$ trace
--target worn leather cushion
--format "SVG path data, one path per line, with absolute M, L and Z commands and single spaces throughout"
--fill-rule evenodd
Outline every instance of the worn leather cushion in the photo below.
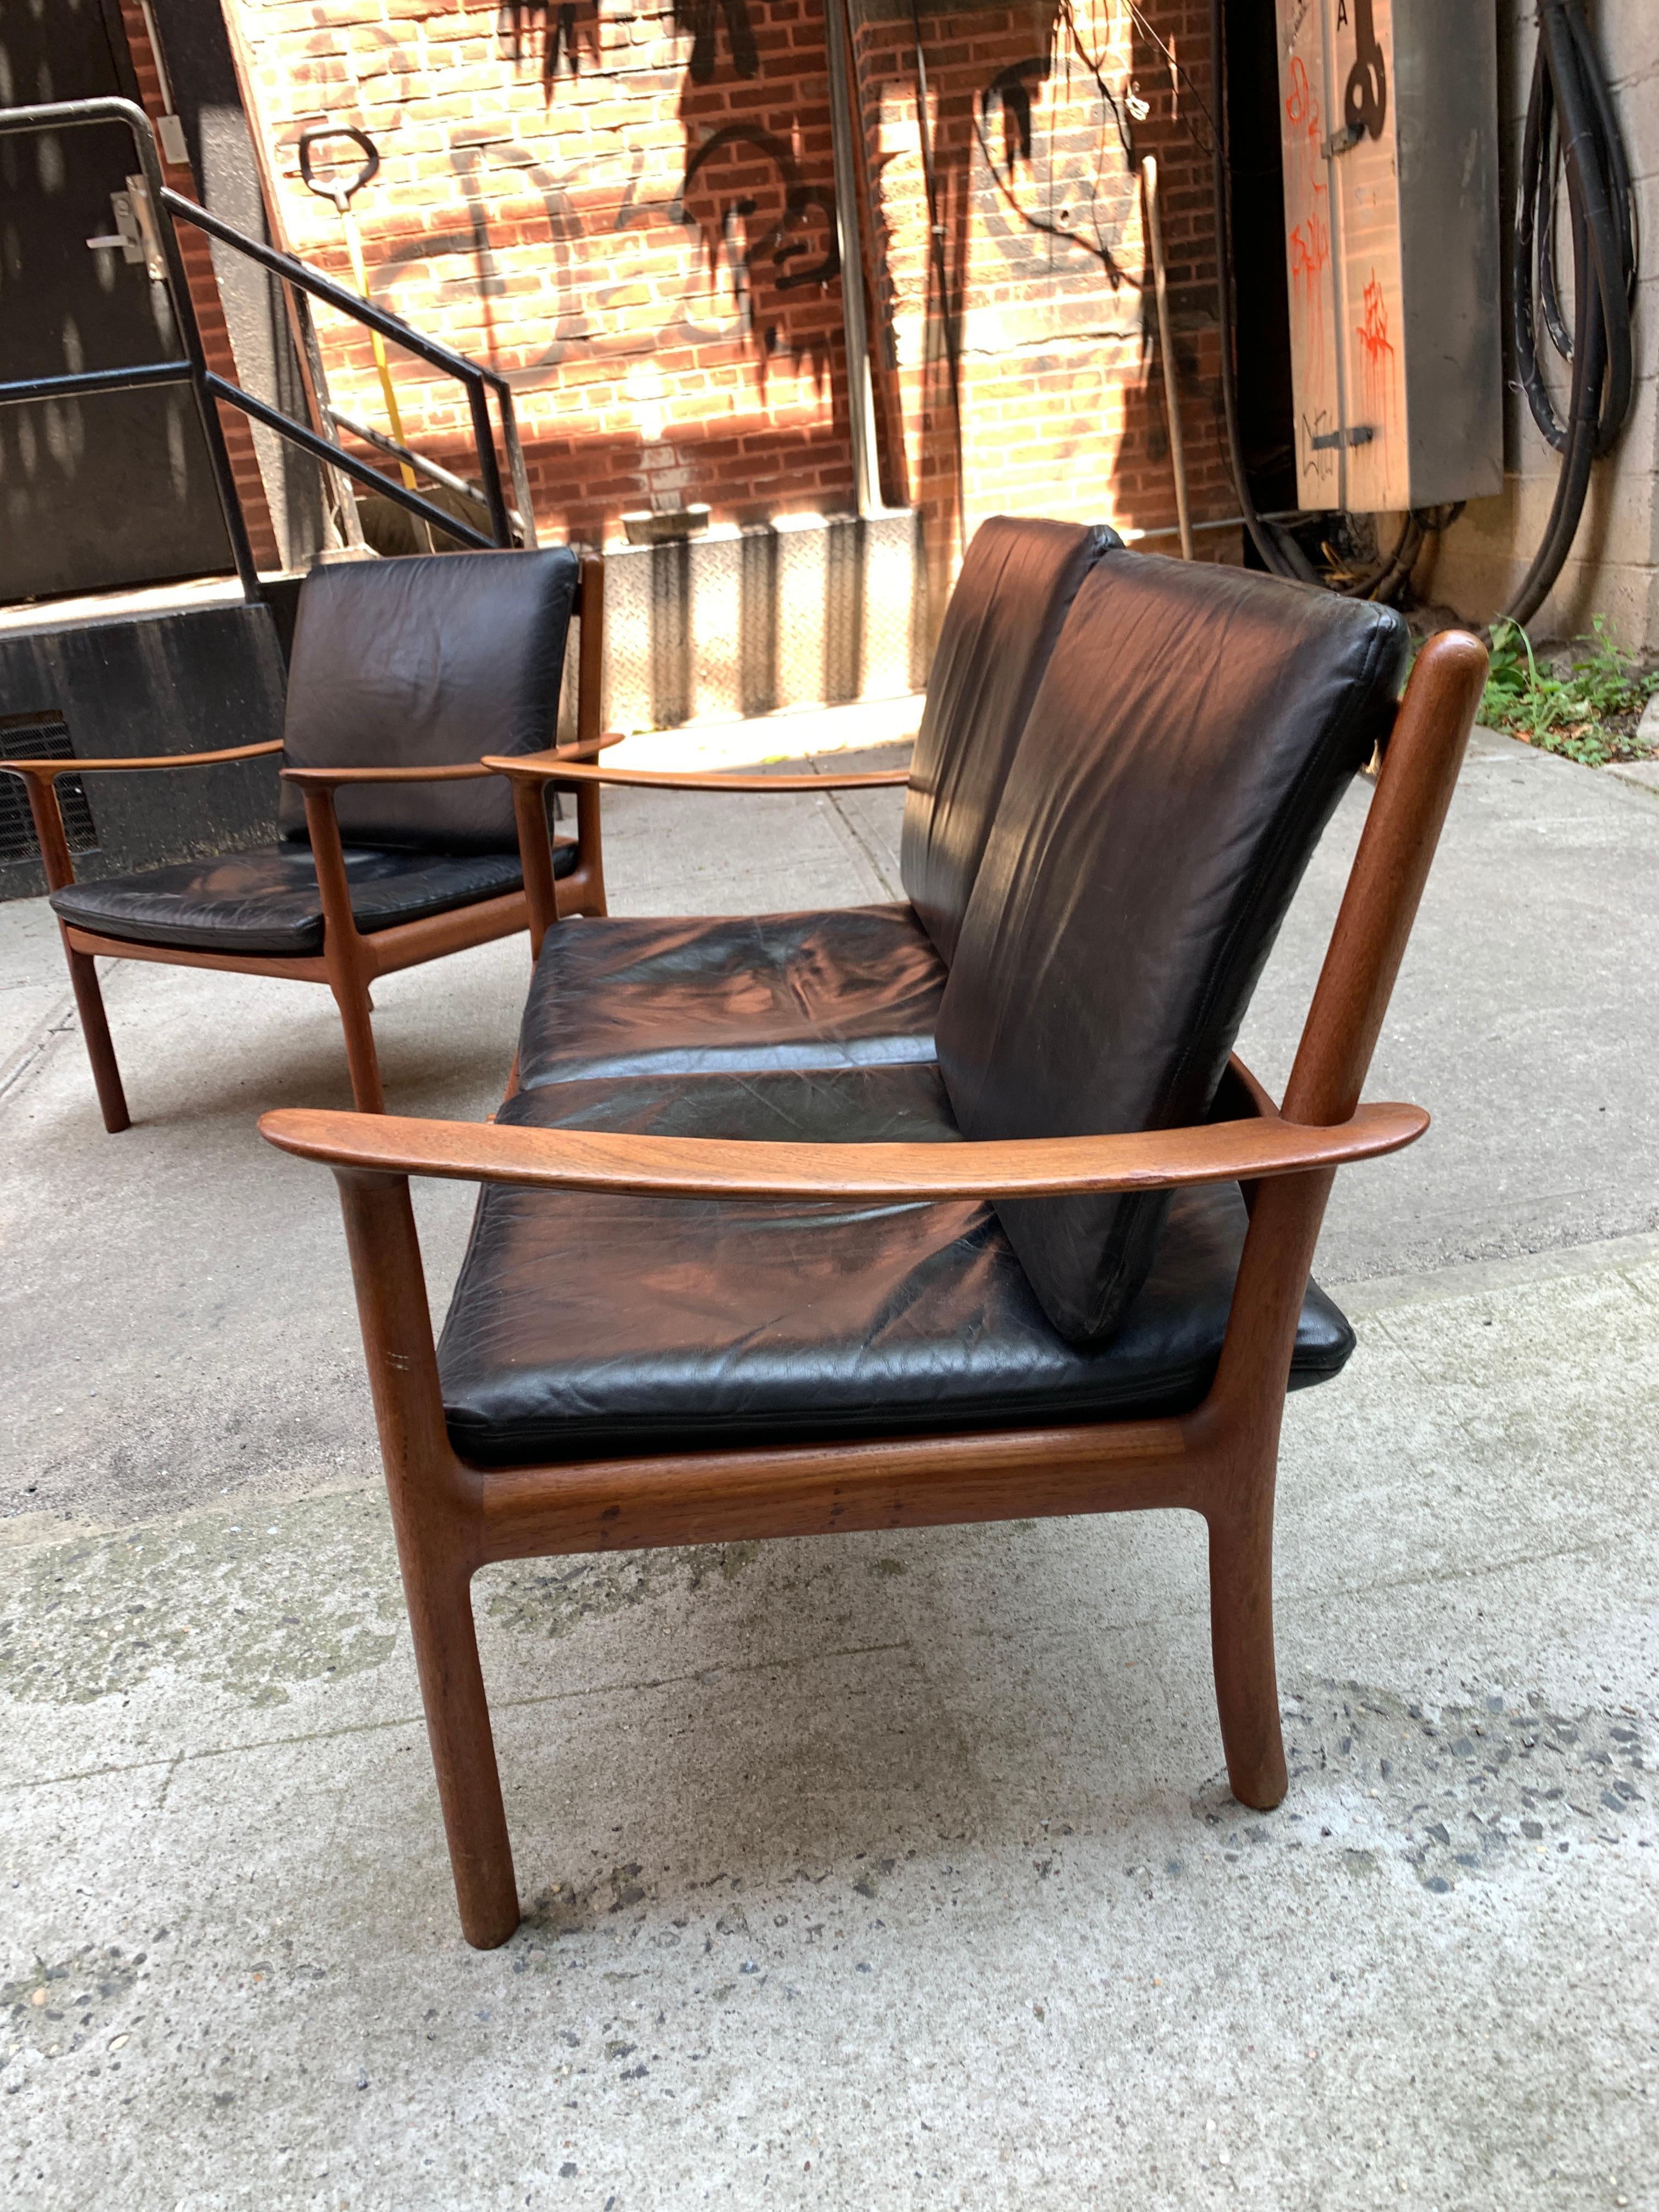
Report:
M 1122 543 L 1111 530 L 1054 521 L 997 516 L 981 524 L 969 548 L 945 612 L 930 674 L 925 710 L 915 744 L 902 833 L 901 861 L 903 885 L 944 960 L 950 962 L 1006 779 L 1042 673 L 1078 589 L 1104 550 Z
M 301 956 L 319 953 L 325 942 L 322 906 L 309 848 L 285 843 L 69 886 L 51 895 L 51 905 L 64 921 L 100 934 L 133 942 L 247 956 Z M 505 854 L 446 855 L 347 848 L 344 856 L 356 927 L 365 934 L 517 890 L 522 884 L 517 859 Z M 568 875 L 574 862 L 576 846 L 562 840 L 555 848 L 555 874 Z
M 1340 794 L 1387 728 L 1405 657 L 1406 624 L 1393 611 L 1233 568 L 1110 552 L 1082 585 L 1036 701 L 976 880 L 936 1025 L 939 1065 L 959 1126 L 973 1138 L 1013 1138 L 1158 1128 L 1202 1121 L 1291 896 Z M 1147 1276 L 1167 1199 L 1110 1196 L 1000 1201 L 999 1217 L 1049 1319 L 1072 1341 L 1099 1341 L 1119 1325 Z
M 899 903 L 760 917 L 672 920 L 600 918 L 567 921 L 548 933 L 534 975 L 520 1039 L 520 1081 L 526 1089 L 574 1078 L 761 1068 L 824 1067 L 932 1060 L 933 1021 L 944 981 L 944 967 L 909 907 Z
M 579 563 L 568 547 L 340 562 L 313 568 L 301 588 L 290 665 L 283 740 L 286 765 L 317 767 L 434 766 L 537 750 L 551 742 Z M 510 787 L 503 778 L 453 783 L 339 787 L 335 804 L 347 842 L 455 853 L 518 851 Z M 284 836 L 305 837 L 304 805 L 296 786 L 283 785 L 278 826 Z
M 1109 1346 L 1079 1351 L 1057 1334 L 1035 1297 L 992 1207 L 975 1202 L 872 1206 L 682 1200 L 498 1188 L 484 1189 L 438 1352 L 451 1438 L 464 1457 L 488 1465 L 1164 1413 L 1189 1408 L 1205 1395 L 1218 1355 L 1246 1221 L 1236 1187 L 1181 1192 L 1171 1206 L 1152 1271 Z M 934 1067 L 902 1066 L 568 1083 L 516 1095 L 497 1118 L 513 1125 L 808 1141 L 955 1141 L 957 1133 Z M 1297 1340 L 1292 1388 L 1340 1370 L 1353 1346 L 1346 1321 L 1310 1285 Z

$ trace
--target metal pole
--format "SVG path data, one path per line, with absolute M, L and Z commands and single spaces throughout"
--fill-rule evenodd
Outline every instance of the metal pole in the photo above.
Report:
M 482 377 L 475 375 L 467 380 L 468 398 L 486 503 L 497 545 L 504 549 L 513 546 L 513 534 L 508 517 L 486 394 Z
M 825 17 L 829 60 L 833 155 L 848 380 L 849 418 L 857 513 L 861 517 L 883 511 L 876 461 L 875 418 L 870 374 L 863 258 L 854 165 L 858 144 L 851 98 L 848 25 L 844 0 L 826 0 Z
M 1190 562 L 1194 556 L 1189 514 L 1176 368 L 1171 343 L 1165 266 L 1158 202 L 1158 166 L 1154 155 L 1144 156 L 1141 166 L 1148 245 L 1153 266 L 1159 343 L 1182 557 Z

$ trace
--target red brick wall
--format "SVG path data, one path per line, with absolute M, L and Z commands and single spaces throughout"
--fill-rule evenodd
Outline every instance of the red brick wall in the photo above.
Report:
M 1114 521 L 1145 532 L 1173 525 L 1175 505 L 1138 177 L 1129 153 L 1158 155 L 1193 514 L 1201 520 L 1234 511 L 1214 428 L 1214 276 L 1205 114 L 1209 92 L 1202 8 L 1156 7 L 1158 36 L 1172 40 L 1182 75 L 1173 82 L 1166 55 L 1121 5 L 1085 3 L 1060 15 L 1046 4 L 924 13 L 921 28 L 938 239 L 930 246 L 926 175 L 918 123 L 916 36 L 908 9 L 861 22 L 856 39 L 861 125 L 876 175 L 878 350 L 891 362 L 879 411 L 891 489 L 903 482 L 933 520 L 929 552 L 939 568 L 985 514 L 1006 507 Z M 902 425 L 903 475 L 894 464 Z
M 281 558 L 247 418 L 238 410 L 220 406 L 218 411 L 255 562 L 263 570 L 280 568 Z M 178 236 L 187 282 L 209 365 L 232 382 L 240 382 L 205 234 L 187 224 L 179 225 Z M 121 15 L 143 105 L 154 121 L 166 110 L 143 10 L 134 0 L 121 0 Z M 157 147 L 165 181 L 175 190 L 192 198 L 199 198 L 198 187 L 187 166 L 168 163 Z
M 295 144 L 303 128 L 330 119 L 355 121 L 374 135 L 384 156 L 380 178 L 356 200 L 375 299 L 433 334 L 511 373 L 538 514 L 574 534 L 600 537 L 625 509 L 707 499 L 722 519 L 752 520 L 791 509 L 846 510 L 852 496 L 821 0 L 747 0 L 751 48 L 735 53 L 720 9 L 708 68 L 687 66 L 693 43 L 663 9 L 601 20 L 578 0 L 575 44 L 544 77 L 544 43 L 532 21 L 518 51 L 500 6 L 387 0 L 322 0 L 280 6 L 233 0 L 253 65 L 258 100 L 282 183 L 283 222 L 293 250 L 349 283 L 337 215 L 298 184 Z M 468 465 L 463 395 L 404 358 L 397 368 L 400 403 L 441 458 Z M 338 404 L 377 422 L 383 415 L 366 337 L 323 312 L 319 327 Z
M 337 214 L 299 186 L 295 147 L 301 129 L 327 120 L 361 124 L 381 146 L 381 173 L 356 202 L 377 300 L 512 376 L 539 518 L 589 539 L 613 534 L 624 509 L 704 500 L 721 521 L 849 508 L 853 500 L 823 0 L 692 0 L 624 9 L 438 0 L 227 0 L 246 43 L 292 247 L 337 276 L 349 275 Z M 855 99 L 872 167 L 868 268 L 884 490 L 924 508 L 931 556 L 942 580 L 966 532 L 997 507 L 1111 519 L 1139 531 L 1172 525 L 1174 505 L 1137 184 L 1110 110 L 1159 161 L 1194 514 L 1201 520 L 1234 511 L 1216 437 L 1214 291 L 1206 109 L 1211 105 L 1202 0 L 1142 0 L 1150 33 L 1122 0 L 923 9 L 942 267 L 931 252 L 916 117 L 915 44 L 908 0 L 855 0 Z M 467 467 L 461 395 L 406 359 L 397 370 L 407 425 L 441 459 Z M 324 313 L 319 328 L 339 404 L 376 422 L 382 414 L 366 337 Z M 1148 112 L 1130 124 L 1129 85 Z

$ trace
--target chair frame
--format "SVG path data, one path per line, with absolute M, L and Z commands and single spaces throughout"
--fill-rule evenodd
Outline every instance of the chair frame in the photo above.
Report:
M 1196 1511 L 1207 1524 L 1213 1670 L 1222 1741 L 1233 1794 L 1267 1810 L 1287 1790 L 1274 1658 L 1271 1546 L 1279 1438 L 1293 1346 L 1322 1219 L 1336 1167 L 1413 1142 L 1428 1124 L 1420 1109 L 1358 1100 L 1480 700 L 1488 657 L 1473 636 L 1447 632 L 1425 645 L 1380 759 L 1375 792 L 1280 1109 L 1236 1060 L 1216 1105 L 1230 1120 L 1145 1133 L 948 1146 L 773 1145 L 398 1120 L 288 1109 L 261 1120 L 268 1141 L 332 1168 L 339 1187 L 394 1528 L 463 1931 L 475 1948 L 499 1946 L 516 1928 L 520 1911 L 471 1602 L 471 1577 L 485 1563 L 517 1558 L 1167 1507 Z M 569 1188 L 742 1198 L 906 1199 L 1145 1190 L 1223 1180 L 1242 1183 L 1250 1217 L 1217 1375 L 1202 1404 L 1182 1416 L 483 1470 L 461 1461 L 448 1439 L 409 1176 Z M 651 779 L 730 789 L 733 778 Z M 556 769 L 498 763 L 526 780 Z M 586 781 L 623 781 L 624 772 L 596 769 Z
M 373 1032 L 371 987 L 377 978 L 530 928 L 533 913 L 602 915 L 606 912 L 599 790 L 587 785 L 577 793 L 577 866 L 556 886 L 545 803 L 539 803 L 540 844 L 529 836 L 527 811 L 514 804 L 521 849 L 532 849 L 537 886 L 534 902 L 527 888 L 373 932 L 360 932 L 353 913 L 334 793 L 342 786 L 475 780 L 494 773 L 480 762 L 419 769 L 284 769 L 282 776 L 301 789 L 324 917 L 323 950 L 309 956 L 247 955 L 169 946 L 108 936 L 59 920 L 59 928 L 106 1130 L 115 1134 L 131 1124 L 95 967 L 98 956 L 325 984 L 332 991 L 341 1018 L 354 1103 L 360 1112 L 384 1113 L 384 1094 Z M 76 880 L 56 786 L 60 776 L 198 768 L 281 753 L 282 739 L 227 750 L 153 757 L 0 761 L 0 769 L 24 777 L 49 890 L 63 890 Z M 602 557 L 584 556 L 573 614 L 580 617 L 576 739 L 535 757 L 549 763 L 587 761 L 617 737 L 601 734 L 605 577 Z

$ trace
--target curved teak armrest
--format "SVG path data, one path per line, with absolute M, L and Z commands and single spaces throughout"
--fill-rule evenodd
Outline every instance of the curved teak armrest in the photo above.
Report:
M 250 745 L 192 754 L 125 758 L 8 759 L 0 762 L 0 768 L 51 781 L 62 775 L 104 771 L 120 772 L 167 769 L 228 763 L 270 755 L 283 750 L 283 740 L 275 739 Z
M 1427 1113 L 1410 1104 L 1362 1104 L 1347 1123 L 1320 1128 L 1259 1118 L 1147 1133 L 949 1144 L 786 1144 L 537 1129 L 293 1109 L 266 1113 L 259 1133 L 276 1147 L 353 1174 L 404 1174 L 576 1190 L 741 1199 L 909 1200 L 1146 1192 L 1214 1182 L 1253 1181 L 1336 1166 L 1395 1151 L 1414 1141 L 1430 1126 Z
M 579 763 L 555 751 L 514 757 L 484 756 L 484 767 L 519 781 L 551 781 L 567 786 L 580 784 L 630 786 L 661 789 L 722 792 L 769 793 L 903 785 L 909 781 L 909 769 L 842 774 L 775 775 L 642 770 Z
M 472 762 L 418 766 L 383 766 L 345 768 L 290 767 L 281 771 L 283 779 L 300 786 L 327 789 L 346 785 L 414 783 L 482 779 L 495 772 L 498 763 L 487 759 Z M 579 743 L 570 749 L 569 758 L 579 761 L 598 748 L 621 742 L 624 733 L 617 732 Z M 561 757 L 557 752 L 531 757 L 538 759 Z
M 482 779 L 492 772 L 482 761 L 421 767 L 314 768 L 286 768 L 281 771 L 283 779 L 304 787 L 330 789 L 344 785 L 398 784 Z

